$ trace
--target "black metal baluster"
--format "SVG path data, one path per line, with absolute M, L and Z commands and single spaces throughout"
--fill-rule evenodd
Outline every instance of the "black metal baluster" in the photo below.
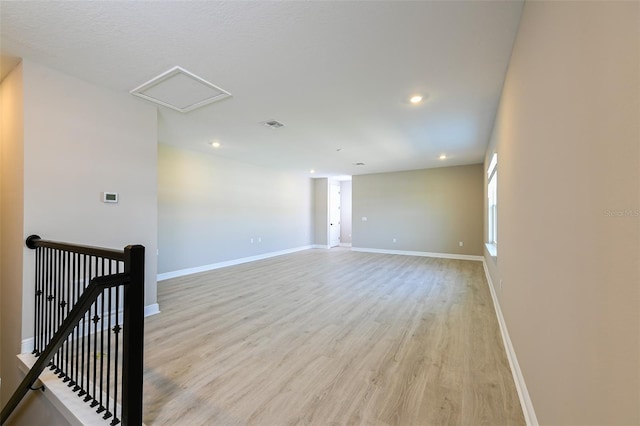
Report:
M 49 315 L 50 299 L 51 271 L 51 259 L 53 250 L 47 247 L 46 252 L 46 257 L 44 261 L 44 265 L 43 278 L 44 280 L 42 300 L 43 308 L 42 327 L 41 332 L 41 347 L 40 351 L 42 352 L 46 346 L 49 340 L 49 328 L 51 323 Z
M 85 366 L 85 375 L 82 380 L 80 395 L 87 395 L 90 384 L 91 370 L 91 324 L 92 320 L 91 311 L 91 306 L 87 312 L 87 326 L 83 331 L 83 349 L 85 349 L 85 357 L 83 357 L 83 363 Z M 96 262 L 95 256 L 89 256 L 89 267 L 87 277 L 84 284 L 85 290 L 91 280 L 95 275 L 95 270 L 94 266 Z
M 58 307 L 59 293 L 59 279 L 60 269 L 59 265 L 60 259 L 60 251 L 56 249 L 54 253 L 53 270 L 53 284 L 52 282 L 53 298 L 51 304 L 53 326 L 52 330 L 52 334 L 49 341 L 58 329 L 59 327 L 59 311 Z M 52 362 L 51 370 L 55 372 L 57 368 L 58 361 L 59 355 L 59 350 L 55 355 Z
M 77 386 L 79 370 L 79 334 L 80 322 L 79 325 L 73 329 L 73 357 L 72 366 L 73 374 L 68 384 L 69 387 L 73 387 Z M 82 273 L 82 256 L 79 254 L 75 255 L 75 263 L 74 288 L 73 304 L 75 306 L 79 298 Z
M 67 377 L 64 379 L 68 386 L 73 386 L 76 379 L 76 370 L 75 368 L 77 355 L 76 348 L 75 331 L 79 328 L 77 326 L 69 337 L 69 366 L 67 372 Z M 75 292 L 76 284 L 76 267 L 78 255 L 75 253 L 70 253 L 69 270 L 69 312 L 67 312 L 67 316 L 76 304 Z
M 47 343 L 47 329 L 48 325 L 47 318 L 47 310 L 48 304 L 47 300 L 48 294 L 47 290 L 48 286 L 49 263 L 50 249 L 44 247 L 43 252 L 41 279 L 42 281 L 41 286 L 42 294 L 39 296 L 41 309 L 40 310 L 41 315 L 40 319 L 39 342 L 40 340 L 39 350 L 39 354 L 41 354 Z
M 58 290 L 58 302 L 56 305 L 56 309 L 58 313 L 58 324 L 56 328 L 56 332 L 58 331 L 65 317 L 64 310 L 66 301 L 65 296 L 66 288 L 66 282 L 65 278 L 66 274 L 66 263 L 67 251 L 60 251 L 59 260 L 59 272 L 58 274 L 59 278 Z M 56 364 L 56 373 L 59 377 L 63 377 L 64 364 L 65 360 L 64 351 L 65 341 L 58 350 L 58 361 Z
M 49 332 L 47 337 L 46 342 L 49 342 L 55 332 L 55 312 L 56 314 L 55 305 L 55 281 L 56 267 L 55 269 L 57 254 L 57 250 L 52 250 L 50 260 L 50 277 L 51 275 L 48 300 L 49 318 L 50 325 L 49 328 Z M 50 363 L 50 368 L 54 369 L 55 361 L 55 356 Z
M 59 329 L 60 321 L 60 312 L 59 308 L 60 292 L 61 256 L 61 250 L 56 250 L 55 262 L 55 266 L 54 297 L 53 305 L 54 319 L 54 334 Z M 59 371 L 58 365 L 59 365 L 60 354 L 60 350 L 58 350 L 54 358 L 54 364 L 52 367 L 53 371 L 57 374 Z
M 107 321 L 107 326 L 106 330 L 107 336 L 107 364 L 106 379 L 107 383 L 106 385 L 107 393 L 105 401 L 106 401 L 106 412 L 103 418 L 106 420 L 114 414 L 108 409 L 111 405 L 111 401 L 109 398 L 111 394 L 111 316 L 113 316 L 113 311 L 111 310 L 113 306 L 112 301 L 112 296 L 113 290 L 108 288 L 107 293 L 107 311 L 109 314 L 109 318 Z M 109 260 L 107 264 L 108 264 L 109 268 L 109 275 L 113 274 L 113 261 Z
M 101 322 L 101 316 L 103 316 L 103 311 L 98 309 L 98 300 L 92 305 L 93 309 L 94 315 L 92 319 L 93 325 L 93 352 L 92 363 L 93 361 L 92 393 L 93 397 L 92 398 L 91 407 L 95 407 L 96 395 L 97 395 L 96 390 L 98 362 L 98 358 L 102 355 L 98 353 L 97 345 L 97 341 L 98 323 Z M 97 270 L 95 275 L 101 275 Z M 86 398 L 85 401 L 89 401 Z
M 102 373 L 105 373 L 107 383 L 105 387 L 107 394 L 105 397 L 105 408 L 106 412 L 102 418 L 106 420 L 113 415 L 109 409 L 111 402 L 109 399 L 111 388 L 111 315 L 113 315 L 113 311 L 111 309 L 111 288 L 106 290 L 107 300 L 107 309 L 108 315 L 106 332 L 107 334 L 107 371 Z M 109 275 L 111 275 L 111 263 L 109 263 Z M 104 298 L 104 292 L 103 295 Z
M 62 322 L 66 318 L 67 314 L 68 289 L 69 273 L 69 251 L 63 251 L 63 270 L 62 299 L 60 303 Z M 61 347 L 62 361 L 59 366 L 60 372 L 58 375 L 62 379 L 66 374 L 68 362 L 68 339 L 66 339 Z
M 53 308 L 55 309 L 56 321 L 55 331 L 57 332 L 60 328 L 61 321 L 60 320 L 60 304 L 63 298 L 62 293 L 62 286 L 64 267 L 64 251 L 58 250 L 57 266 L 56 271 L 56 299 L 53 304 Z M 62 364 L 62 348 L 64 345 L 64 341 L 56 353 L 54 369 L 55 374 L 60 374 L 60 368 Z
M 41 265 L 42 263 L 42 270 L 40 275 L 42 280 L 41 287 L 42 294 L 39 296 L 40 300 L 40 316 L 39 339 L 38 357 L 40 355 L 46 346 L 47 340 L 46 338 L 48 325 L 47 320 L 47 299 L 48 295 L 47 293 L 48 279 L 47 279 L 49 271 L 48 264 L 49 266 L 49 255 L 50 249 L 46 248 L 43 248 Z
M 45 345 L 49 342 L 53 333 L 53 325 L 52 304 L 53 299 L 54 301 L 53 290 L 53 271 L 54 269 L 53 264 L 55 255 L 54 250 L 49 250 L 48 265 L 47 298 L 47 334 L 45 340 Z
M 87 328 L 87 317 L 88 313 L 85 313 L 82 317 L 81 323 L 83 327 L 78 332 L 79 336 L 78 345 L 81 353 L 80 356 L 78 376 L 79 382 L 73 388 L 74 392 L 79 390 L 78 396 L 82 396 L 86 393 L 84 380 L 86 367 L 84 362 L 85 358 L 85 340 L 84 335 Z M 78 283 L 77 287 L 78 289 L 78 298 L 84 291 L 84 284 L 87 278 L 87 254 L 82 254 L 82 264 L 80 277 L 82 277 Z
M 78 330 L 80 327 L 78 324 L 78 327 L 74 328 L 71 334 L 71 351 L 72 355 L 71 364 L 71 369 L 73 372 L 67 385 L 71 387 L 75 386 L 78 382 L 78 358 L 79 354 L 78 347 Z M 80 255 L 74 252 L 72 259 L 72 266 L 71 268 L 73 272 L 71 286 L 71 303 L 74 307 L 78 301 L 78 267 L 80 260 Z
M 61 288 L 60 312 L 61 318 L 60 327 L 67 316 L 68 291 L 69 257 L 69 251 L 63 251 L 63 262 Z M 58 375 L 59 378 L 63 378 L 66 373 L 66 365 L 68 362 L 68 339 L 66 339 L 60 349 L 61 357 L 61 361 L 58 367 L 60 371 Z
M 67 255 L 67 251 L 60 251 L 60 274 L 59 297 L 57 307 L 59 314 L 59 322 L 56 331 L 58 331 L 62 324 L 66 316 L 65 312 L 66 302 L 66 284 L 67 262 L 66 264 Z M 57 365 L 57 373 L 60 378 L 64 375 L 65 351 L 64 352 L 65 341 L 59 350 L 59 361 Z
M 100 362 L 100 370 L 99 387 L 98 385 L 99 392 L 97 396 L 98 398 L 98 408 L 95 412 L 100 413 L 105 410 L 103 403 L 103 392 L 104 358 L 104 319 L 101 325 L 100 336 L 100 349 L 101 353 Z M 99 297 L 100 303 L 100 308 L 104 315 L 105 310 L 104 305 L 104 290 Z
M 41 313 L 40 312 L 40 301 L 41 289 L 42 281 L 40 275 L 42 271 L 41 264 L 42 252 L 42 248 L 37 248 L 35 255 L 36 262 L 35 283 L 35 292 L 34 309 L 35 313 L 34 322 L 34 348 L 32 353 L 37 357 L 39 354 L 39 326 Z
M 114 417 L 111 423 L 112 426 L 116 425 L 120 422 L 119 418 L 122 414 L 118 415 L 117 411 L 117 404 L 119 368 L 119 339 L 121 327 L 120 327 L 118 315 L 120 302 L 120 285 L 115 288 L 115 302 L 116 310 L 115 325 L 113 329 L 114 335 L 114 341 L 115 345 L 114 352 L 115 359 L 114 364 L 114 398 L 113 396 L 114 404 Z
M 37 356 L 38 341 L 37 337 L 38 329 L 38 320 L 39 316 L 38 311 L 39 304 L 38 303 L 39 276 L 39 260 L 40 256 L 39 254 L 39 250 L 36 250 L 35 257 L 35 282 L 34 305 L 34 328 L 33 335 L 34 347 L 32 353 Z

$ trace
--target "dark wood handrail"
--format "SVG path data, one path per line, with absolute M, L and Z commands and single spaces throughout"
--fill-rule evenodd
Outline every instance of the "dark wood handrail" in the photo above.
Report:
M 92 256 L 96 256 L 119 261 L 125 261 L 125 255 L 122 250 L 118 250 L 98 247 L 74 244 L 47 240 L 42 240 L 38 235 L 31 235 L 26 240 L 27 248 L 34 249 L 38 247 L 49 248 L 67 251 L 73 253 L 83 254 Z

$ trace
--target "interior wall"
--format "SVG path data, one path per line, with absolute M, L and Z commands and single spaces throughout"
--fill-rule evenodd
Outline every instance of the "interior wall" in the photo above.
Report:
M 313 219 L 314 235 L 313 244 L 319 246 L 328 247 L 329 243 L 328 229 L 329 211 L 329 180 L 326 178 L 312 178 L 313 186 L 313 196 L 314 200 L 313 205 Z
M 21 331 L 22 306 L 23 236 L 23 187 L 24 123 L 23 66 L 19 65 L 0 83 L 1 129 L 0 208 L 0 230 L 1 234 L 0 247 L 1 252 L 0 261 L 1 302 L 0 311 L 0 347 L 1 353 L 0 376 L 2 380 L 0 405 L 4 406 L 17 386 L 21 379 L 16 356 L 20 352 L 22 336 Z
M 158 168 L 159 218 L 159 273 L 165 273 L 273 252 L 309 246 L 312 238 L 312 190 L 310 178 L 255 166 L 161 144 L 159 148 Z
M 2 167 L 2 157 L 3 159 L 2 150 L 4 135 L 4 122 L 3 118 L 5 115 L 3 112 L 4 105 L 3 98 L 4 98 L 2 85 L 2 81 L 4 76 L 0 76 L 0 168 Z M 2 258 L 2 171 L 0 170 L 0 259 Z M 0 405 L 2 405 L 2 339 L 0 335 Z M 0 260 L 0 310 L 2 309 L 2 261 Z M 0 313 L 0 334 L 2 330 L 2 316 Z M 2 60 L 1 55 L 0 60 Z
M 112 92 L 32 62 L 24 61 L 25 139 L 24 237 L 35 233 L 46 239 L 56 240 L 121 249 L 130 244 L 142 244 L 146 247 L 145 288 L 145 305 L 156 304 L 157 236 L 157 109 L 124 93 Z M 32 331 L 32 302 L 30 297 L 26 302 L 22 334 L 28 336 Z M 115 204 L 102 203 L 102 194 L 105 190 L 119 193 L 119 202 Z M 33 273 L 33 252 L 25 248 L 25 274 Z M 33 291 L 33 279 L 25 275 L 24 294 L 29 296 Z
M 494 285 L 502 280 L 502 290 L 497 289 L 501 308 L 539 423 L 557 425 L 576 424 L 625 425 L 640 424 L 640 123 L 640 2 L 530 2 L 525 4 L 487 157 L 495 150 L 498 154 L 498 253 L 496 261 L 485 253 Z
M 353 246 L 359 248 L 469 255 L 483 255 L 482 219 L 483 215 L 483 164 L 353 176 L 352 200 L 353 216 Z
M 343 244 L 352 244 L 352 181 L 340 181 L 341 203 L 341 234 L 340 239 Z
M 32 392 L 27 393 L 21 402 L 16 408 L 9 419 L 3 426 L 32 426 L 36 425 L 57 426 L 69 426 L 70 422 L 62 415 L 58 408 L 53 405 L 44 395 L 42 391 Z

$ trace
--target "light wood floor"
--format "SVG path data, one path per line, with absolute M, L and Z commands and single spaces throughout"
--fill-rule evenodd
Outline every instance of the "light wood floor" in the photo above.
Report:
M 525 424 L 505 353 L 481 262 L 351 252 L 345 249 L 305 251 L 158 283 L 158 297 L 162 313 L 146 319 L 145 418 L 146 425 L 287 425 L 291 424 L 436 425 L 516 425 Z

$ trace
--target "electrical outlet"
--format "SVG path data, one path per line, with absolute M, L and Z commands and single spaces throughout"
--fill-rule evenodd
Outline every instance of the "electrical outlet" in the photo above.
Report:
M 395 238 L 393 238 L 393 243 L 396 243 L 397 241 L 397 239 Z
M 363 216 L 362 219 L 362 221 L 366 221 L 369 219 L 367 217 Z
M 250 243 L 253 244 L 254 242 L 254 238 L 250 238 Z
M 262 239 L 261 241 L 261 237 L 258 237 L 258 243 L 261 243 Z

